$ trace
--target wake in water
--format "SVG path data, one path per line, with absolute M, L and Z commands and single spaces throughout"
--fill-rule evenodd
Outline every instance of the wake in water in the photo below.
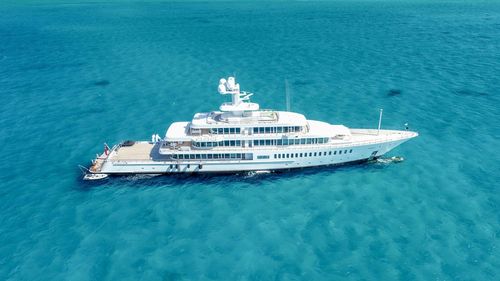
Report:
M 385 158 L 378 158 L 372 161 L 373 163 L 384 164 L 399 163 L 404 161 L 404 158 L 400 156 L 391 156 L 393 157 Z

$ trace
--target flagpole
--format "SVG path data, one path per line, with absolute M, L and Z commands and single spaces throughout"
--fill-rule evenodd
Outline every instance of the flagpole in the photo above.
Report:
M 381 126 L 383 111 L 383 109 L 380 109 L 380 113 L 379 117 L 378 128 L 377 135 L 379 135 Z

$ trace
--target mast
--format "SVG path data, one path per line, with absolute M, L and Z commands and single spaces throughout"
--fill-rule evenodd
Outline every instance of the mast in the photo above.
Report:
M 259 109 L 259 104 L 249 102 L 250 98 L 253 94 L 245 91 L 240 91 L 240 86 L 236 81 L 234 77 L 228 77 L 227 80 L 223 78 L 219 80 L 218 92 L 222 95 L 231 95 L 231 103 L 223 103 L 220 107 L 220 111 L 231 112 L 235 114 L 241 113 L 245 111 L 254 111 Z

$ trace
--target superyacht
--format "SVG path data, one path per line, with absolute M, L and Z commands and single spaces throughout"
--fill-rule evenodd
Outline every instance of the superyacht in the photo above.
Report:
M 257 103 L 250 102 L 251 93 L 243 91 L 233 77 L 219 80 L 218 93 L 231 96 L 231 102 L 223 103 L 217 111 L 195 114 L 190 122 L 175 122 L 170 125 L 162 139 L 158 134 L 153 134 L 150 141 L 125 141 L 110 148 L 106 144 L 103 152 L 96 157 L 89 168 L 85 168 L 86 173 L 84 179 L 89 180 L 102 179 L 112 175 L 147 174 L 208 173 L 265 172 L 287 169 L 340 164 L 365 161 L 379 157 L 406 141 L 417 136 L 418 133 L 406 130 L 380 130 L 381 114 L 378 129 L 354 129 L 341 125 L 335 125 L 320 121 L 306 119 L 304 115 L 288 111 L 262 110 Z

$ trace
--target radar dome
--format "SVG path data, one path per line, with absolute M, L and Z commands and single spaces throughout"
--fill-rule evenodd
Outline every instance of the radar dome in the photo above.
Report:
M 225 84 L 226 83 L 226 79 L 222 78 L 221 78 L 219 82 L 219 84 Z
M 228 77 L 227 83 L 227 87 L 229 90 L 233 90 L 235 86 L 235 78 L 233 77 Z
M 224 84 L 220 84 L 218 88 L 219 93 L 222 93 L 220 94 L 226 93 L 226 86 Z

